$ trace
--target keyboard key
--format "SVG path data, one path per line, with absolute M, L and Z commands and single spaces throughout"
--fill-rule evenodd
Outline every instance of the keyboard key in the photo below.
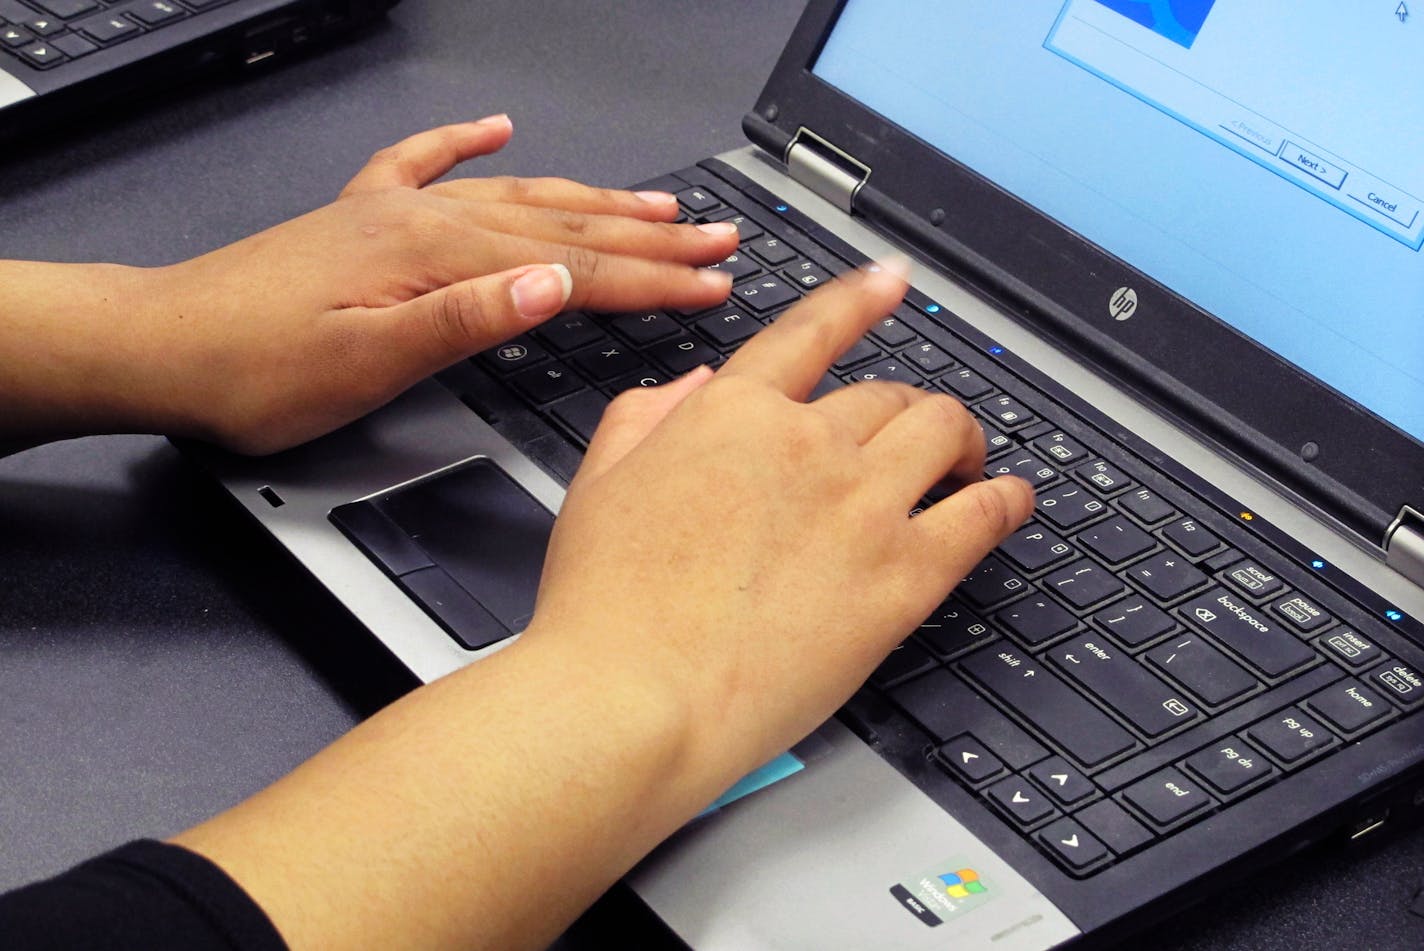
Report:
M 679 203 L 694 215 L 699 215 L 717 208 L 721 207 L 722 203 L 715 194 L 701 187 L 693 187 L 675 193 Z
M 129 38 L 138 35 L 142 32 L 138 25 L 122 16 L 106 13 L 77 21 L 73 26 L 92 39 L 105 44 Z
M 993 391 L 993 385 L 972 370 L 965 368 L 947 373 L 937 380 L 942 387 L 958 396 L 962 401 L 969 402 L 975 400 Z
M 16 25 L 20 25 L 41 37 L 46 37 L 64 30 L 66 25 L 56 18 L 32 14 L 17 20 Z
M 975 407 L 1003 430 L 1010 432 L 1017 430 L 1037 421 L 1037 416 L 1027 407 L 1013 397 L 1006 395 L 1000 395 L 986 400 Z
M 1288 621 L 1295 630 L 1308 634 L 1328 625 L 1334 621 L 1332 616 L 1307 599 L 1296 593 L 1272 603 L 1272 611 Z
M 1119 649 L 1088 636 L 1055 648 L 1049 655 L 1061 669 L 1091 693 L 1120 714 L 1135 728 L 1149 737 L 1157 737 L 1195 719 L 1197 711 L 1181 697 L 1175 688 L 1170 687 Z
M 1052 599 L 1031 597 L 1020 600 L 996 615 L 996 621 L 1022 643 L 1032 648 L 1065 634 L 1077 627 L 1077 618 Z
M 733 252 L 721 261 L 709 266 L 708 269 L 729 274 L 734 283 L 756 274 L 761 273 L 763 269 L 759 263 L 749 255 L 739 252 Z
M 601 420 L 609 401 L 608 397 L 594 390 L 585 390 L 552 405 L 549 410 L 556 418 L 567 426 L 587 444 L 591 439 Z
M 1163 537 L 1175 545 L 1193 559 L 1198 559 L 1221 547 L 1221 541 L 1217 536 L 1191 519 L 1182 519 L 1167 526 L 1161 533 Z
M 1248 728 L 1246 735 L 1249 740 L 1287 765 L 1292 765 L 1319 751 L 1335 744 L 1335 738 L 1325 727 L 1295 707 L 1291 707 Z
M 647 312 L 621 315 L 612 321 L 611 326 L 638 347 L 643 347 L 681 333 L 681 328 L 677 322 L 666 314 L 659 312 Z
M 956 593 L 977 608 L 991 608 L 1028 592 L 1027 582 L 997 557 L 991 553 L 957 586 Z
M 1126 592 L 1126 588 L 1116 576 L 1087 559 L 1081 559 L 1046 576 L 1041 583 L 1046 589 L 1068 600 L 1071 605 L 1080 611 L 1114 598 Z
M 1149 651 L 1145 656 L 1148 662 L 1171 677 L 1209 706 L 1220 706 L 1242 697 L 1256 690 L 1259 684 L 1255 677 L 1210 645 L 1200 635 L 1188 634 L 1171 640 Z
M 850 372 L 846 378 L 851 382 L 887 381 L 900 382 L 919 387 L 924 384 L 923 378 L 903 362 L 896 360 L 881 360 L 860 367 Z
M 1257 599 L 1270 597 L 1285 587 L 1276 575 L 1254 561 L 1247 561 L 1222 573 L 1221 579 L 1246 596 Z
M 1383 656 L 1378 647 L 1351 629 L 1339 628 L 1322 636 L 1317 643 L 1328 655 L 1353 668 L 1362 668 L 1375 662 Z
M 0 42 L 8 47 L 15 48 L 23 46 L 35 39 L 35 35 L 29 30 L 19 26 L 12 25 L 0 30 Z
M 769 265 L 775 267 L 785 264 L 801 256 L 797 250 L 786 244 L 780 238 L 770 237 L 765 237 L 748 243 L 746 246 L 755 256 Z
M 793 287 L 780 278 L 773 276 L 765 276 L 760 278 L 752 279 L 734 287 L 731 297 L 760 314 L 765 314 L 798 299 L 800 295 Z
M 572 357 L 574 365 L 596 383 L 605 383 L 636 370 L 643 364 L 640 355 L 621 344 L 605 338 L 603 342 L 590 349 L 582 351 Z
M 54 16 L 67 19 L 98 8 L 98 3 L 93 0 L 32 0 L 34 5 Z
M 1162 602 L 1170 602 L 1207 585 L 1211 580 L 1177 552 L 1164 552 L 1150 557 L 1128 569 L 1125 573 L 1128 578 L 1136 582 L 1150 594 Z
M 939 667 L 887 691 L 892 700 L 938 742 L 966 733 L 970 734 L 1011 769 L 1021 769 L 1048 756 L 1050 751 L 960 679 L 944 668 Z
M 1148 525 L 1154 525 L 1173 517 L 1177 514 L 1175 509 L 1149 489 L 1141 488 L 1123 495 L 1117 503 L 1130 514 Z
M 808 290 L 831 280 L 832 276 L 829 272 L 812 261 L 805 260 L 795 262 L 783 269 L 782 273 L 789 280 Z
M 934 658 L 923 648 L 912 641 L 908 640 L 890 652 L 871 676 L 871 680 L 878 685 L 887 686 L 927 671 L 935 664 Z
M 1118 855 L 1124 855 L 1150 842 L 1154 837 L 1151 832 L 1116 803 L 1110 800 L 1101 800 L 1074 814 L 1074 818 L 1087 830 Z
M 1168 826 L 1209 808 L 1216 801 L 1195 782 L 1186 778 L 1180 771 L 1174 768 L 1167 768 L 1129 786 L 1122 793 L 1124 799 L 1148 818 L 1160 826 Z
M 763 327 L 761 321 L 743 309 L 729 306 L 699 320 L 694 324 L 694 328 L 720 347 L 730 348 L 748 339 Z
M 607 388 L 615 395 L 636 387 L 645 388 L 659 386 L 671 381 L 672 375 L 659 370 L 655 370 L 645 366 L 634 372 L 619 378 L 607 384 Z
M 483 352 L 480 356 L 481 362 L 496 372 L 505 375 L 513 373 L 544 361 L 548 356 L 548 352 L 527 337 L 519 337 L 503 345 Z
M 1344 735 L 1353 734 L 1392 716 L 1395 710 L 1373 689 L 1351 679 L 1330 686 L 1308 698 L 1305 705 Z
M 893 316 L 885 318 L 878 323 L 873 325 L 870 330 L 871 335 L 884 345 L 891 348 L 896 348 L 912 342 L 917 338 L 916 333 L 898 318 Z
M 993 639 L 993 633 L 979 617 L 956 601 L 947 601 L 919 626 L 915 633 L 939 656 L 947 659 L 957 656 Z
M 1195 598 L 1180 607 L 1177 612 L 1179 616 L 1203 630 L 1269 677 L 1275 678 L 1314 663 L 1317 656 L 1311 648 L 1263 615 L 1259 616 L 1236 602 L 1236 596 L 1217 588 Z
M 1247 744 L 1234 737 L 1229 737 L 1225 740 L 1193 755 L 1183 765 L 1220 795 L 1230 796 L 1263 778 L 1277 772 L 1272 765 Z
M 1036 504 L 1041 515 L 1060 529 L 1070 530 L 1093 520 L 1107 511 L 1106 504 L 1083 489 L 1074 485 L 1068 485 L 1039 494 Z
M 980 784 L 1004 772 L 1004 763 L 991 753 L 973 736 L 965 734 L 948 741 L 936 751 L 936 757 L 954 773 L 972 785 Z
M 77 58 L 101 48 L 78 34 L 67 33 L 53 38 L 52 45 L 71 58 Z
M 18 52 L 21 56 L 33 65 L 39 68 L 46 68 L 59 62 L 66 58 L 59 49 L 47 41 L 39 41 L 20 48 Z
M 543 404 L 571 394 L 585 387 L 584 381 L 562 364 L 555 362 L 521 372 L 510 378 L 510 382 L 524 397 L 537 404 Z
M 1110 564 L 1115 565 L 1129 561 L 1153 549 L 1157 545 L 1152 537 L 1121 516 L 1115 516 L 1088 529 L 1076 537 L 1075 541 Z
M 708 221 L 730 221 L 737 227 L 740 241 L 745 242 L 764 234 L 762 228 L 751 218 L 730 208 L 726 208 L 704 215 Z
M 137 0 L 137 2 L 131 3 L 122 8 L 121 12 L 129 15 L 147 25 L 158 25 L 184 17 L 187 13 L 176 5 L 165 0 Z
M 1020 449 L 1016 452 L 1005 455 L 991 462 L 986 468 L 986 475 L 991 478 L 1001 475 L 1015 475 L 1029 482 L 1033 488 L 1038 489 L 1058 479 L 1059 475 L 1057 470 L 1043 462 L 1041 458 L 1025 450 Z
M 606 338 L 603 326 L 585 314 L 575 312 L 556 316 L 539 327 L 534 333 L 540 340 L 561 352 L 569 353 Z
M 1071 806 L 1088 798 L 1095 794 L 1097 788 L 1085 776 L 1060 756 L 1054 756 L 1031 767 L 1028 772 L 1030 777 L 1057 802 L 1064 806 Z
M 1107 848 L 1073 818 L 1064 818 L 1050 824 L 1038 833 L 1037 838 L 1058 861 L 1075 871 L 1085 869 L 1108 857 Z
M 1012 438 L 1001 432 L 986 420 L 978 418 L 981 429 L 983 431 L 986 445 L 986 458 L 991 460 L 1008 451 L 1013 449 L 1018 445 Z
M 1369 681 L 1381 688 L 1382 692 L 1392 700 L 1402 706 L 1412 707 L 1424 700 L 1424 680 L 1417 669 L 1407 664 L 1391 660 L 1370 672 Z
M 998 551 L 1028 573 L 1034 573 L 1076 555 L 1075 550 L 1059 536 L 1041 525 L 1030 523 L 1009 536 L 1000 546 Z
M 1091 618 L 1099 628 L 1113 635 L 1119 642 L 1131 647 L 1137 647 L 1171 631 L 1176 625 L 1167 614 L 1135 594 L 1098 612 Z
M 684 374 L 703 364 L 712 364 L 720 359 L 720 354 L 709 346 L 702 342 L 689 337 L 673 337 L 659 342 L 648 349 L 647 353 L 676 375 Z
M 1031 446 L 1043 456 L 1053 460 L 1061 466 L 1076 462 L 1089 456 L 1086 448 L 1061 431 L 1055 430 L 1050 433 L 1036 438 L 1031 442 Z
M 1030 656 L 990 646 L 970 656 L 961 663 L 965 671 L 1057 744 L 1078 763 L 1091 768 L 1134 748 L 1136 744 L 1129 734 L 1055 675 L 1035 662 Z
M 863 337 L 856 341 L 853 345 L 836 359 L 832 366 L 833 371 L 843 372 L 871 360 L 882 359 L 887 355 L 870 340 Z
M 985 794 L 1016 822 L 1026 828 L 1057 814 L 1057 810 L 1046 795 L 1022 776 L 1007 776 L 985 790 Z
M 934 343 L 922 342 L 901 352 L 901 356 L 905 359 L 912 361 L 927 375 L 933 375 L 954 366 L 956 361 Z
M 1115 465 L 1104 460 L 1097 460 L 1078 467 L 1073 472 L 1101 496 L 1111 496 L 1134 484 L 1134 480 Z

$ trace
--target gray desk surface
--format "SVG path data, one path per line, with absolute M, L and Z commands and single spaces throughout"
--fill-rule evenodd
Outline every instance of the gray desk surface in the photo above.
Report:
M 39 877 L 131 837 L 168 835 L 234 802 L 283 773 L 401 690 L 405 682 L 339 611 L 299 575 L 159 438 L 139 436 L 80 439 L 0 460 L 0 890 Z M 505 152 L 470 167 L 471 172 L 567 175 L 603 184 L 628 184 L 742 143 L 738 125 L 799 13 L 800 0 L 622 0 L 614 5 L 572 0 L 498 4 L 405 0 L 384 24 L 359 41 L 240 83 L 200 87 L 116 116 L 81 135 L 44 135 L 29 148 L 0 154 L 0 257 L 158 264 L 192 256 L 293 216 L 329 199 L 369 152 L 419 128 L 504 110 L 514 115 L 517 137 Z M 1424 876 L 1424 835 L 1413 833 L 1363 854 L 1304 858 L 1156 929 L 1153 945 L 1176 948 L 1424 947 L 1424 920 L 1407 912 Z M 639 922 L 619 912 L 603 916 L 636 933 Z

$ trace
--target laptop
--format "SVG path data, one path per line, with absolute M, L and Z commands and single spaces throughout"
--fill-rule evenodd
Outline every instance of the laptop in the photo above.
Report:
M 814 285 L 895 249 L 915 258 L 911 293 L 831 368 L 820 390 L 892 378 L 960 397 L 985 428 L 988 473 L 1017 472 L 1037 487 L 1036 515 L 968 576 L 834 718 L 746 785 L 757 790 L 697 817 L 628 876 L 634 892 L 693 948 L 1039 948 L 1117 940 L 1313 844 L 1378 836 L 1410 823 L 1424 803 L 1424 370 L 1424 166 L 1424 93 L 1398 81 L 1391 63 L 1419 62 L 1424 33 L 1408 15 L 1322 0 L 1045 0 L 997 5 L 900 0 L 812 0 L 744 127 L 751 145 L 643 184 L 676 192 L 688 220 L 735 220 L 742 235 L 730 301 L 704 312 L 572 313 L 446 371 L 348 429 L 273 458 L 246 459 L 188 446 L 235 498 L 417 676 L 427 681 L 500 650 L 528 621 L 550 523 L 604 405 L 614 393 L 720 360 Z
M 7 138 L 62 121 L 147 90 L 177 88 L 197 75 L 266 67 L 372 21 L 394 5 L 397 0 L 0 0 L 0 135 Z

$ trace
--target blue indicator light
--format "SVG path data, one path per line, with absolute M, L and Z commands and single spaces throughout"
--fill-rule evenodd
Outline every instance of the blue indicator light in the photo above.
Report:
M 925 307 L 926 313 L 933 314 L 939 313 L 942 309 L 940 305 L 932 303 Z
M 789 206 L 785 204 L 778 204 L 775 208 L 776 211 L 780 213 L 784 213 L 789 210 Z
M 1321 570 L 1327 567 L 1327 563 L 1318 559 L 1311 562 L 1311 567 L 1317 570 Z
M 1005 352 L 1003 347 L 995 345 L 988 348 L 988 353 L 995 355 L 999 355 Z
M 1404 616 L 1399 610 L 1390 609 L 1385 611 L 1385 617 L 1389 620 L 1395 622 L 1403 620 Z

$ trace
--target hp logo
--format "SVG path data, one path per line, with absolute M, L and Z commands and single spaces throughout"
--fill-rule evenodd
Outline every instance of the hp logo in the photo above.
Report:
M 1138 297 L 1134 289 L 1124 286 L 1114 291 L 1109 300 L 1109 313 L 1115 321 L 1126 321 L 1134 315 L 1138 305 Z

